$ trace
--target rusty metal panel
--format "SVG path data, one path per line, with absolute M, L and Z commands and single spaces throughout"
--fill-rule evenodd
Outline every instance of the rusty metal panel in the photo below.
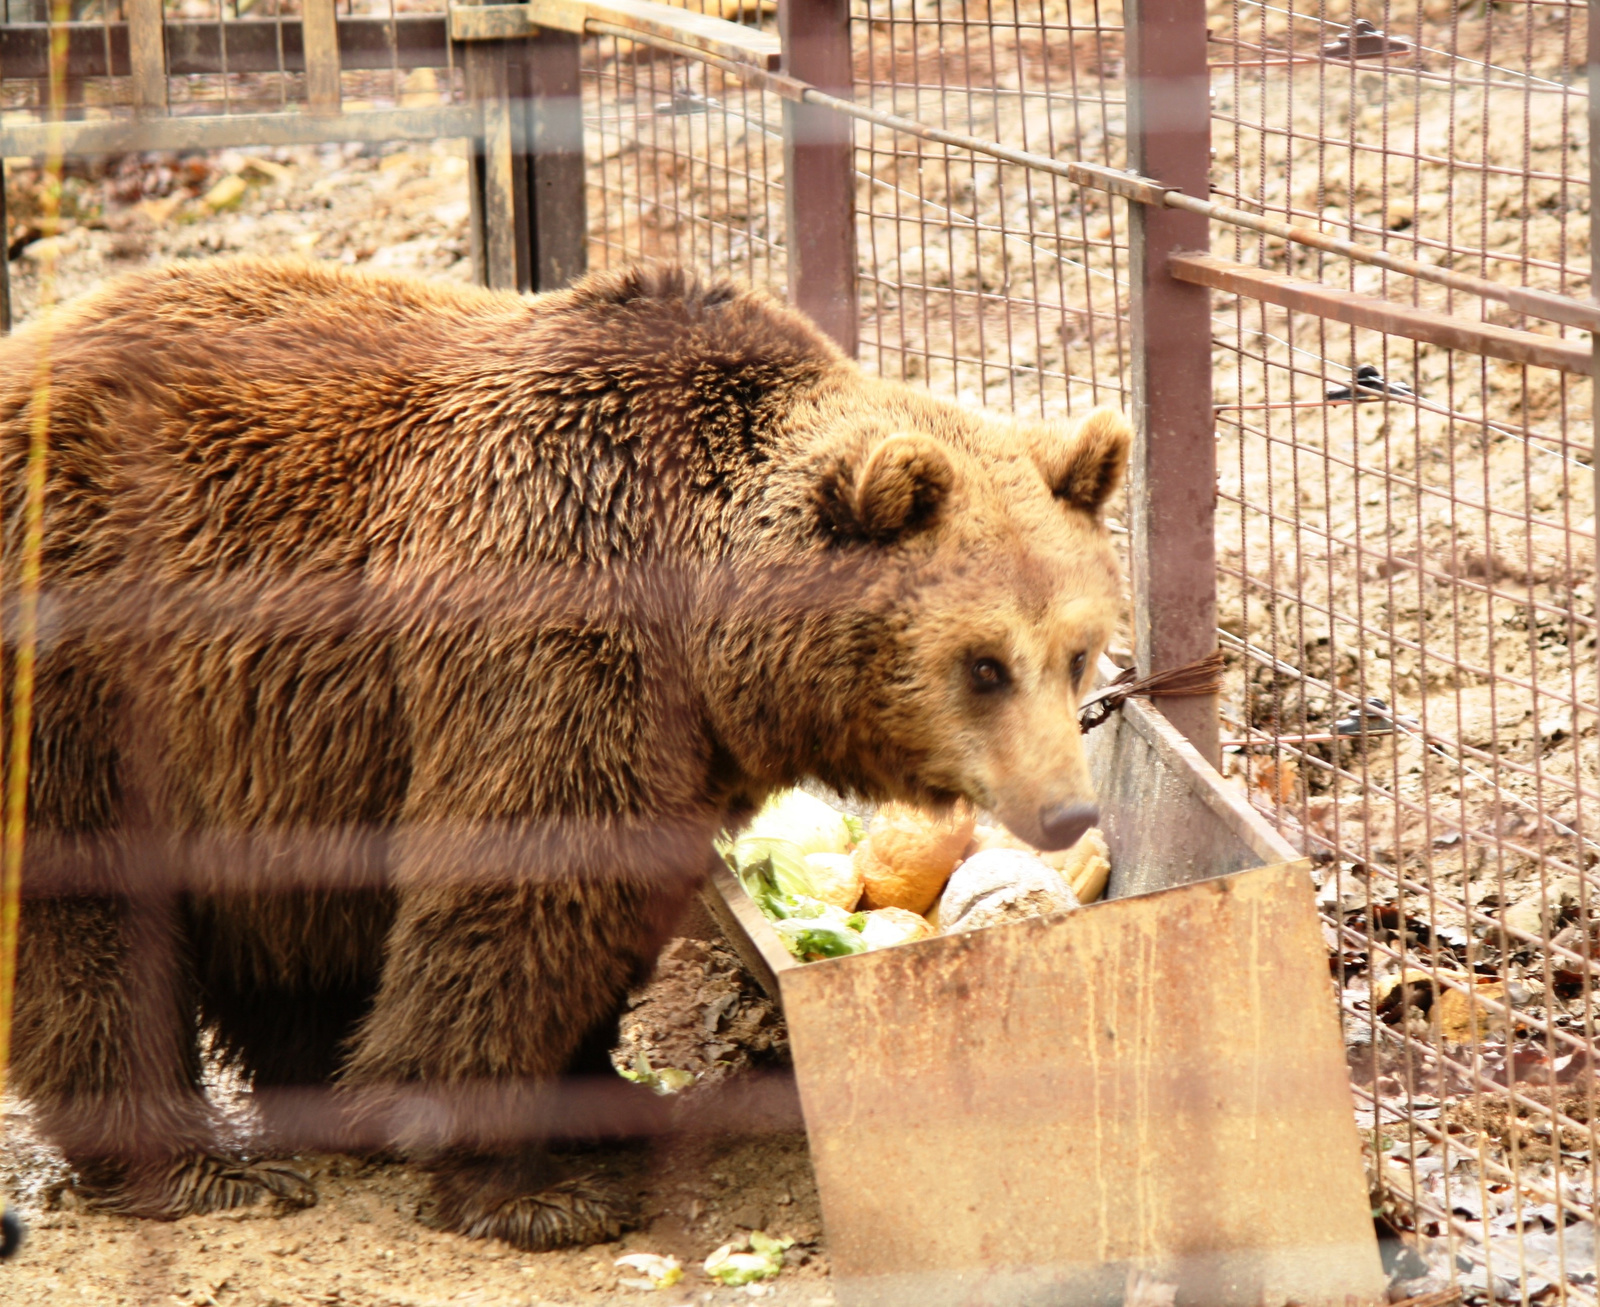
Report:
M 1086 751 L 1112 861 L 1107 897 L 1126 897 L 1267 864 L 1296 860 L 1298 852 L 1202 759 L 1197 749 L 1154 707 L 1132 699 L 1105 725 L 1088 736 Z
M 790 301 L 811 316 L 849 356 L 855 357 L 858 342 L 854 127 L 850 119 L 816 106 L 785 100 L 783 112 L 788 287 Z M 778 9 L 784 74 L 808 82 L 830 95 L 850 98 L 853 84 L 849 0 L 783 0 Z
M 1129 481 L 1136 654 L 1141 674 L 1182 666 L 1212 652 L 1217 645 L 1214 522 L 1216 465 L 1211 390 L 1209 297 L 1204 289 L 1174 281 L 1166 265 L 1171 252 L 1209 248 L 1206 217 L 1179 210 L 1132 204 L 1130 263 L 1135 441 Z M 1134 171 L 1199 199 L 1209 196 L 1209 77 L 1206 66 L 1206 14 L 1203 0 L 1130 0 L 1124 12 L 1127 48 L 1129 164 Z M 1161 710 L 1214 764 L 1221 759 L 1215 695 L 1164 699 Z
M 1026 922 L 783 971 L 785 1007 L 827 1232 L 835 1290 L 842 1306 L 1121 1302 L 1133 1269 L 1178 1286 L 1178 1303 L 1222 1307 L 1381 1303 L 1384 1291 L 1311 884 L 1300 867 L 1279 865 Z
M 1122 1302 L 1131 1269 L 1178 1285 L 1178 1303 L 1212 1307 L 1379 1303 L 1383 1291 L 1325 955 L 1306 863 L 1153 707 L 1133 700 L 1085 740 L 1113 863 L 1110 901 L 1068 913 L 828 962 L 798 965 L 725 869 L 714 867 L 708 903 L 749 964 L 783 1000 L 822 1201 L 836 1292 L 843 1307 Z

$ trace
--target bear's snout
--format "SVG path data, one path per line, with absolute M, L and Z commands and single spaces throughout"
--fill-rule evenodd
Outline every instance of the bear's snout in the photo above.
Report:
M 1041 808 L 1039 815 L 1040 826 L 1044 837 L 1043 848 L 1049 851 L 1066 849 L 1077 842 L 1085 833 L 1099 822 L 1099 810 L 1096 804 L 1075 802 L 1050 805 Z

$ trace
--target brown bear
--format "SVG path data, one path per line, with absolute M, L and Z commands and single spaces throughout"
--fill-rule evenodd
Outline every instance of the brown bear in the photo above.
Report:
M 939 806 L 964 795 L 1037 847 L 1070 845 L 1096 818 L 1074 713 L 1118 615 L 1119 577 L 1099 511 L 1126 464 L 1127 424 L 1100 409 L 1074 431 L 981 417 L 864 374 L 805 319 L 763 294 L 663 266 L 600 274 L 538 298 L 355 274 L 323 266 L 234 261 L 173 266 L 118 282 L 0 346 L 7 676 L 15 666 L 23 459 L 41 404 L 49 423 L 42 601 L 14 1074 L 91 1201 L 111 1210 L 166 1217 L 276 1197 L 313 1202 L 312 1186 L 288 1166 L 229 1155 L 201 1085 L 202 1040 L 233 1061 L 262 1095 L 331 1083 L 359 1138 L 411 1150 L 432 1169 L 438 1223 L 533 1248 L 604 1237 L 618 1228 L 614 1195 L 550 1161 L 549 1088 L 613 1036 L 617 1016 L 706 869 L 714 837 L 779 788 L 812 776 L 849 793 Z

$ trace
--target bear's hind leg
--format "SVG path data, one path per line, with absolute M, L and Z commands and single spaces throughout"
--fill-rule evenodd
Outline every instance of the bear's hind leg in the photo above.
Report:
M 315 1199 L 307 1181 L 281 1167 L 246 1165 L 226 1155 L 217 1140 L 214 1117 L 201 1086 L 193 995 L 172 915 L 155 902 L 61 893 L 33 898 L 26 903 L 20 935 L 14 1065 L 16 1089 L 35 1106 L 42 1132 L 60 1148 L 77 1175 L 80 1194 L 94 1209 L 164 1219 L 253 1203 L 269 1195 L 301 1206 Z
M 214 1051 L 248 1080 L 260 1128 L 259 1146 L 284 1153 L 324 1145 L 339 1137 L 339 1105 L 333 1101 L 333 1085 L 361 1020 L 370 1009 L 381 969 L 382 943 L 393 912 L 384 895 L 361 890 L 311 896 L 285 892 L 262 894 L 212 895 L 196 899 L 190 907 L 195 944 L 195 968 L 202 1020 L 212 1033 Z

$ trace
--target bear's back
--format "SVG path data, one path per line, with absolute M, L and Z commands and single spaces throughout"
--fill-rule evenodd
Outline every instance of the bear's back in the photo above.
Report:
M 576 289 L 537 298 L 344 272 L 327 266 L 237 260 L 173 267 L 123 280 L 65 311 L 55 325 L 0 345 L 0 428 L 8 464 L 21 456 L 40 347 L 49 348 L 53 510 L 80 542 L 93 536 L 101 572 L 108 554 L 159 556 L 163 568 L 189 575 L 254 570 L 402 572 L 489 564 L 499 569 L 641 556 L 662 540 L 716 532 L 689 502 L 708 488 L 722 493 L 762 461 L 749 411 L 777 385 L 811 382 L 840 362 L 812 327 L 762 298 L 670 269 L 592 277 Z

